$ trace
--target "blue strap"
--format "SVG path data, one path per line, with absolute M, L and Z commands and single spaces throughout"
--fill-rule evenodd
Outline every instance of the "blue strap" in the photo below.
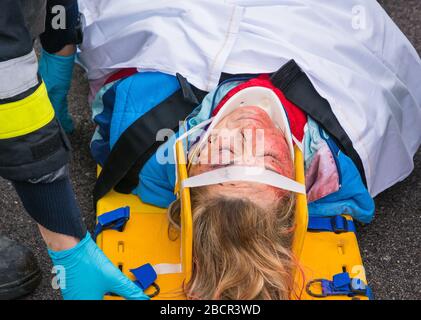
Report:
M 136 279 L 135 283 L 143 290 L 145 290 L 152 285 L 157 278 L 157 276 L 156 272 L 152 266 L 150 263 L 143 265 L 135 269 L 130 269 L 130 270 L 136 278 Z
M 151 294 L 145 294 L 151 298 L 157 296 L 160 292 L 160 287 L 154 282 L 157 278 L 157 274 L 155 270 L 152 265 L 148 263 L 139 267 L 134 269 L 130 269 L 130 272 L 134 275 L 136 279 L 133 284 L 135 284 L 144 291 L 151 286 L 155 288 L 155 292 Z M 114 293 L 108 292 L 104 295 L 115 296 L 119 296 Z
M 373 299 L 372 291 L 370 287 L 364 283 L 361 279 L 355 278 L 351 279 L 348 272 L 344 272 L 339 274 L 334 275 L 332 281 L 324 279 L 316 279 L 309 282 L 306 286 L 306 291 L 309 295 L 314 297 L 321 298 L 329 296 L 345 296 L 354 297 L 359 295 L 366 296 L 371 300 Z M 321 287 L 321 293 L 314 293 L 311 289 L 313 284 L 319 283 Z
M 126 206 L 128 207 L 123 207 L 103 214 L 98 217 L 98 222 L 95 228 L 93 236 L 94 241 L 96 241 L 97 237 L 103 230 L 110 229 L 115 230 L 121 232 L 124 230 L 126 224 L 130 217 L 130 207 Z
M 346 232 L 356 232 L 355 224 L 352 220 L 348 220 L 344 217 L 340 215 L 330 217 L 309 217 L 308 226 L 308 231 L 315 232 L 333 232 L 338 234 Z
M 373 298 L 371 288 L 367 285 L 360 279 L 357 278 L 351 279 L 348 272 L 344 272 L 333 276 L 333 281 L 321 279 L 322 292 L 323 296 L 332 296 L 345 295 L 353 297 L 353 296 L 360 295 L 367 296 L 370 300 Z

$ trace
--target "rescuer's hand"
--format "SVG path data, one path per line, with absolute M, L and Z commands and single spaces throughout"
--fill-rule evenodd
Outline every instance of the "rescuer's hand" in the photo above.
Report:
M 60 251 L 48 251 L 57 272 L 56 279 L 58 280 L 64 300 L 98 300 L 103 299 L 104 294 L 110 292 L 118 295 L 130 300 L 148 300 L 149 298 L 137 285 L 128 278 L 117 268 L 112 263 L 99 248 L 92 239 L 88 232 L 87 234 L 75 247 L 68 250 Z

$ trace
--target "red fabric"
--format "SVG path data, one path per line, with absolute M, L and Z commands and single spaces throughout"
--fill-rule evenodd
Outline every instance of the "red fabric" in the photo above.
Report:
M 278 97 L 284 107 L 288 117 L 292 134 L 300 141 L 304 140 L 303 139 L 304 133 L 304 127 L 307 121 L 307 118 L 305 113 L 286 98 L 282 92 L 272 84 L 268 75 L 261 75 L 243 83 L 234 88 L 228 92 L 215 109 L 211 115 L 215 116 L 226 102 L 234 95 L 243 89 L 256 86 L 268 88 L 274 91 L 274 92 Z
M 108 77 L 105 83 L 106 84 L 116 81 L 121 79 L 126 78 L 138 72 L 136 68 L 125 68 L 127 69 L 122 69 Z

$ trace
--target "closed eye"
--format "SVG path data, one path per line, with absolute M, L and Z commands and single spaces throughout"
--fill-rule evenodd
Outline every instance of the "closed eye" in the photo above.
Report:
M 270 152 L 266 152 L 264 155 L 264 157 L 270 157 L 275 162 L 279 165 L 282 165 L 282 163 L 275 154 L 269 151 Z

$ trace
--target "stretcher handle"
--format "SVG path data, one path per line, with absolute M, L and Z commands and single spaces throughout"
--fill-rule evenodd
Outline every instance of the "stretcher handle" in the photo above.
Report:
M 185 283 L 189 282 L 191 278 L 192 268 L 193 233 L 193 228 L 191 207 L 190 190 L 189 188 L 178 188 L 181 200 L 181 254 L 182 270 L 185 276 Z M 179 185 L 184 180 L 188 178 L 183 142 L 179 140 L 176 144 L 177 169 L 178 177 L 177 185 Z

